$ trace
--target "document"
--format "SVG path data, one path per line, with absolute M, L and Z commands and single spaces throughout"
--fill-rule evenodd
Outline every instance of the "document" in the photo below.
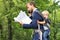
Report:
M 33 21 L 28 17 L 30 16 L 27 16 L 25 12 L 21 11 L 20 11 L 19 15 L 16 17 L 14 17 L 15 22 L 20 22 L 20 21 L 24 24 L 29 24 Z

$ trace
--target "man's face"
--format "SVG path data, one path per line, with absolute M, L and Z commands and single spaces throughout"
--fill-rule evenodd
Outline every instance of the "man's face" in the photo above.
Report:
M 32 7 L 33 6 L 28 3 L 27 5 L 27 9 L 29 13 L 32 13 L 33 12 Z

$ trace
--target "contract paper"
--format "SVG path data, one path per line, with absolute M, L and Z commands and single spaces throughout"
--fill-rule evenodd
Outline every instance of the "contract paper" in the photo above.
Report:
M 33 21 L 28 17 L 30 16 L 27 16 L 25 12 L 21 11 L 20 11 L 19 15 L 16 17 L 14 17 L 15 22 L 22 22 L 24 24 L 29 24 Z

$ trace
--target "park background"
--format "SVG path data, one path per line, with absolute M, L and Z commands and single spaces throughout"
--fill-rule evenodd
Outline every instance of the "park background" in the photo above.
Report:
M 49 17 L 51 20 L 51 24 L 50 31 L 51 29 L 50 36 L 50 40 L 60 40 L 60 0 L 0 0 L 0 40 L 32 40 L 32 35 L 33 37 L 32 32 L 33 34 L 33 29 L 23 29 L 21 25 L 18 23 L 14 22 L 14 19 L 13 18 L 17 16 L 19 14 L 20 10 L 26 11 L 27 15 L 28 13 L 27 14 L 26 4 L 27 2 L 34 1 L 36 3 L 36 7 L 42 12 L 44 10 L 48 10 L 50 14 Z

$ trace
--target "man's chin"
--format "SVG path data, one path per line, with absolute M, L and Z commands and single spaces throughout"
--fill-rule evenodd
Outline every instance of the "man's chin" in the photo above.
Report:
M 28 11 L 28 13 L 32 13 L 34 11 Z

